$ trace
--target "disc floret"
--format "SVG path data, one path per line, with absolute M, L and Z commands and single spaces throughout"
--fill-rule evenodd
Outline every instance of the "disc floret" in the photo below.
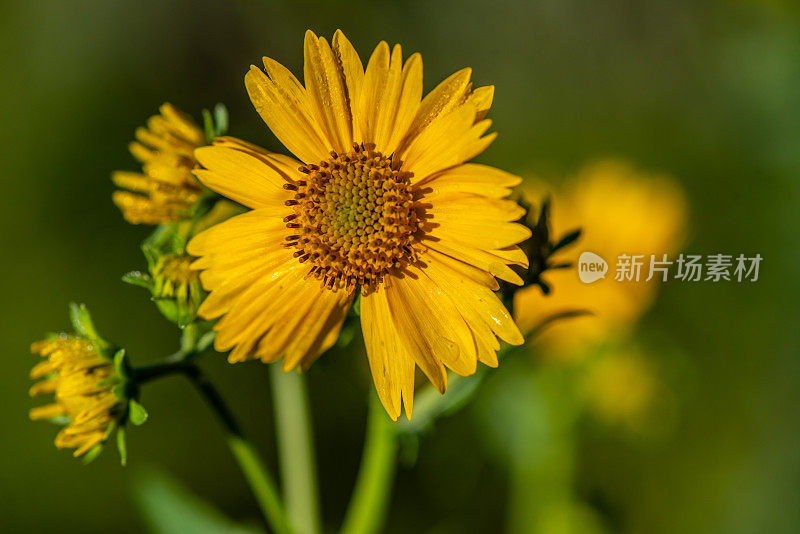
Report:
M 331 153 L 331 157 L 317 165 L 304 166 L 299 169 L 306 177 L 294 183 L 287 183 L 284 187 L 295 192 L 294 198 L 286 202 L 295 212 L 284 219 L 292 233 L 286 240 L 287 246 L 295 248 L 294 257 L 311 265 L 310 274 L 321 280 L 326 287 L 335 290 L 341 289 L 350 290 L 359 284 L 365 292 L 374 289 L 392 269 L 401 268 L 404 263 L 415 261 L 414 236 L 419 227 L 410 180 L 412 174 L 401 170 L 397 162 L 375 150 L 374 146 L 354 144 L 353 150 L 345 154 Z

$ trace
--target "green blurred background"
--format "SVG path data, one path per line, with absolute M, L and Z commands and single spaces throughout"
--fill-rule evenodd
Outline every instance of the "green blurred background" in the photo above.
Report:
M 687 189 L 692 215 L 687 249 L 693 253 L 761 254 L 765 258 L 758 284 L 667 284 L 640 327 L 650 351 L 660 353 L 679 403 L 674 423 L 656 439 L 629 439 L 614 432 L 585 428 L 576 453 L 576 494 L 599 511 L 610 531 L 637 533 L 787 533 L 800 531 L 799 304 L 797 220 L 800 198 L 800 11 L 793 2 L 568 0 L 276 2 L 162 0 L 157 2 L 56 0 L 36 2 L 5 0 L 0 4 L 0 118 L 0 179 L 3 187 L 0 338 L 5 348 L 0 370 L 0 532 L 140 532 L 146 527 L 132 494 L 137 475 L 150 465 L 167 471 L 235 520 L 258 522 L 258 510 L 211 417 L 188 384 L 175 377 L 146 387 L 142 400 L 152 416 L 146 425 L 129 432 L 129 466 L 121 469 L 112 450 L 87 467 L 51 445 L 57 428 L 28 420 L 28 371 L 36 360 L 28 346 L 46 332 L 67 328 L 66 304 L 73 299 L 88 304 L 103 334 L 128 348 L 135 361 L 144 362 L 174 351 L 177 333 L 154 309 L 143 290 L 120 284 L 120 274 L 145 265 L 137 246 L 149 229 L 127 225 L 110 201 L 112 169 L 136 169 L 126 147 L 134 130 L 166 100 L 193 114 L 222 100 L 230 109 L 232 133 L 276 150 L 280 148 L 251 107 L 242 82 L 249 65 L 267 54 L 301 73 L 303 30 L 329 36 L 340 26 L 365 58 L 381 38 L 424 54 L 426 90 L 463 65 L 473 67 L 475 82 L 498 87 L 491 117 L 500 137 L 480 159 L 515 172 L 560 177 L 599 157 L 621 156 L 642 168 L 670 172 Z M 400 468 L 387 532 L 496 532 L 505 526 L 510 486 L 499 443 L 488 438 L 484 407 L 520 366 L 511 363 L 492 373 L 485 390 L 468 409 L 441 421 L 421 442 L 416 464 Z M 358 348 L 327 355 L 309 371 L 324 512 L 329 530 L 340 522 L 360 457 L 369 381 L 364 353 Z M 267 369 L 258 362 L 228 366 L 219 355 L 205 364 L 274 465 Z M 526 403 L 525 384 L 511 393 Z

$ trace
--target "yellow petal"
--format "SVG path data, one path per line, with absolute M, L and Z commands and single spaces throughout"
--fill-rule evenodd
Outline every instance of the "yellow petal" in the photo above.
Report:
M 453 74 L 443 81 L 423 99 L 419 106 L 410 126 L 398 148 L 398 152 L 402 153 L 421 132 L 437 119 L 446 115 L 462 103 L 469 92 L 471 72 L 471 68 L 465 68 Z
M 252 208 L 272 208 L 287 211 L 284 202 L 290 198 L 290 192 L 282 188 L 286 181 L 282 175 L 262 160 L 243 151 L 217 146 L 199 148 L 195 152 L 196 158 L 205 169 L 194 171 L 197 178 L 209 188 L 235 201 Z
M 479 275 L 474 267 L 431 250 L 425 254 L 430 259 L 429 264 L 425 271 L 435 281 L 447 291 L 450 296 L 460 304 L 459 309 L 462 313 L 467 313 L 466 309 L 467 305 L 478 311 L 478 316 L 502 339 L 511 344 L 518 345 L 524 341 L 520 332 L 509 313 L 496 294 L 483 284 L 475 282 Z
M 356 110 L 359 100 L 364 78 L 364 70 L 362 62 L 360 58 L 352 45 L 341 30 L 337 30 L 332 40 L 332 48 L 338 62 L 341 66 L 346 86 L 348 100 L 352 114 L 353 142 L 361 143 L 362 139 L 356 116 Z
M 370 58 L 366 68 L 363 85 L 358 103 L 356 116 L 363 142 L 376 143 L 381 110 L 383 106 L 383 98 L 385 93 L 390 63 L 389 45 L 383 40 L 377 45 Z M 382 150 L 379 145 L 378 150 Z
M 409 277 L 393 278 L 386 292 L 392 319 L 401 341 L 416 363 L 441 393 L 445 392 L 448 378 L 442 361 L 456 361 L 459 356 L 459 347 L 454 340 L 445 337 L 447 333 L 439 329 L 439 323 L 426 313 L 428 306 L 419 294 L 419 288 L 413 285 L 417 282 Z
M 328 158 L 332 147 L 311 111 L 308 97 L 305 90 L 288 70 L 278 63 L 268 58 L 264 58 L 265 67 L 269 70 L 270 77 L 253 65 L 245 77 L 245 82 L 248 93 L 258 113 L 283 145 L 302 161 L 306 163 L 317 163 Z
M 509 222 L 520 218 L 526 211 L 512 201 L 485 198 L 477 195 L 460 193 L 447 193 L 439 196 L 424 196 L 420 202 L 425 208 L 426 221 L 425 229 L 430 238 L 444 238 L 486 250 L 501 249 L 513 246 L 529 238 L 531 234 L 530 229 L 520 224 Z
M 407 270 L 413 279 L 408 281 L 406 285 L 407 294 L 413 292 L 419 304 L 414 312 L 421 315 L 432 324 L 440 336 L 443 331 L 457 345 L 458 351 L 439 353 L 435 354 L 442 362 L 447 367 L 459 375 L 466 376 L 473 374 L 476 370 L 477 358 L 475 341 L 471 330 L 447 292 L 427 275 L 425 271 L 410 265 Z
M 437 251 L 488 272 L 498 278 L 522 286 L 523 280 L 507 265 L 523 265 L 520 261 L 514 262 L 505 257 L 508 251 L 500 250 L 485 250 L 472 245 L 445 238 L 431 238 L 423 236 L 423 243 L 429 248 Z
M 473 104 L 465 104 L 458 107 L 453 111 L 428 125 L 409 145 L 399 156 L 403 163 L 402 169 L 414 173 L 412 184 L 421 181 L 435 173 L 469 160 L 482 152 L 495 138 L 496 134 L 483 135 L 490 126 L 492 121 L 486 120 L 475 123 L 477 111 Z
M 342 69 L 325 38 L 319 38 L 310 30 L 305 33 L 304 52 L 304 72 L 306 89 L 312 109 L 315 113 L 318 122 L 334 149 L 341 154 L 351 150 L 353 141 L 352 128 L 352 114 L 347 96 L 347 90 Z
M 511 189 L 522 182 L 522 178 L 494 167 L 478 164 L 468 163 L 451 168 L 433 175 L 426 179 L 416 184 L 426 195 L 435 195 L 454 192 L 472 193 L 492 198 L 505 198 L 511 193 Z
M 279 173 L 286 181 L 293 182 L 301 176 L 299 170 L 300 162 L 292 157 L 277 153 L 270 152 L 259 146 L 240 139 L 228 136 L 216 138 L 213 145 L 228 148 L 232 148 L 246 152 L 259 159 Z
M 406 416 L 410 421 L 413 410 L 414 378 L 415 366 L 414 360 L 401 342 L 390 311 L 385 288 L 380 288 L 369 295 L 361 296 L 361 322 L 370 368 L 379 398 L 390 417 L 395 421 L 399 417 L 402 403 L 405 407 Z

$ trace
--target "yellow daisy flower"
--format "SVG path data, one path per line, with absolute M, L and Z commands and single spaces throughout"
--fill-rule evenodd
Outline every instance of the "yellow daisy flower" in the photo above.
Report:
M 190 172 L 198 165 L 193 154 L 195 148 L 208 144 L 204 132 L 191 118 L 170 104 L 165 102 L 160 108 L 160 114 L 152 116 L 145 127 L 138 128 L 135 133 L 136 139 L 129 147 L 131 154 L 144 165 L 142 173 L 121 171 L 112 173 L 112 181 L 123 190 L 114 192 L 112 199 L 122 212 L 125 219 L 132 224 L 162 224 L 185 218 L 189 209 L 200 197 L 203 189 Z
M 66 426 L 56 435 L 55 444 L 58 448 L 75 448 L 74 456 L 81 456 L 106 440 L 123 410 L 124 405 L 113 390 L 117 382 L 113 362 L 102 355 L 93 341 L 79 336 L 60 335 L 33 344 L 30 350 L 46 359 L 34 367 L 30 373 L 31 379 L 43 379 L 31 388 L 30 395 L 54 394 L 54 403 L 30 410 L 30 416 L 33 420 L 65 418 Z
M 610 424 L 618 424 L 635 427 L 644 423 L 648 414 L 654 407 L 657 395 L 664 395 L 653 365 L 642 355 L 635 351 L 615 351 L 601 357 L 589 367 L 581 385 L 589 408 L 600 419 Z
M 651 304 L 659 283 L 656 279 L 646 282 L 647 274 L 645 265 L 640 281 L 615 281 L 614 265 L 621 254 L 635 255 L 642 254 L 648 261 L 652 253 L 661 261 L 663 253 L 671 256 L 677 252 L 683 240 L 687 215 L 686 201 L 682 191 L 674 181 L 664 176 L 649 176 L 620 161 L 607 160 L 586 167 L 576 178 L 558 191 L 553 191 L 545 185 L 531 181 L 524 186 L 524 192 L 537 201 L 548 193 L 552 195 L 551 227 L 553 235 L 560 236 L 580 227 L 582 231 L 579 241 L 553 257 L 553 263 L 572 262 L 573 268 L 547 271 L 544 277 L 554 290 L 546 297 L 537 286 L 525 287 L 515 294 L 514 309 L 517 323 L 525 331 L 560 313 L 570 310 L 587 310 L 593 314 L 555 322 L 542 331 L 537 339 L 555 354 L 570 357 L 575 355 L 583 348 L 629 327 Z M 576 269 L 578 257 L 584 250 L 596 253 L 609 263 L 609 271 L 605 278 L 588 285 L 580 281 Z
M 516 245 L 531 235 L 527 227 L 514 223 L 525 211 L 505 197 L 521 179 L 495 168 L 465 162 L 484 151 L 496 134 L 484 135 L 491 123 L 484 119 L 492 101 L 493 87 L 472 88 L 470 68 L 454 73 L 422 99 L 422 59 L 415 53 L 404 61 L 400 45 L 378 44 L 365 68 L 351 44 L 339 30 L 330 43 L 309 31 L 305 37 L 304 86 L 278 62 L 264 57 L 265 73 L 253 65 L 244 80 L 256 109 L 277 138 L 300 160 L 278 155 L 236 139 L 225 138 L 194 153 L 204 169 L 195 174 L 208 187 L 253 209 L 199 234 L 189 243 L 188 252 L 200 258 L 192 266 L 202 270 L 201 280 L 210 293 L 198 312 L 206 318 L 219 318 L 215 347 L 222 352 L 231 349 L 230 362 L 256 358 L 272 363 L 284 355 L 283 369 L 306 368 L 335 341 L 358 287 L 361 293 L 360 313 L 369 362 L 378 394 L 389 415 L 396 420 L 403 404 L 408 418 L 412 412 L 415 365 L 444 393 L 447 383 L 446 367 L 463 376 L 475 373 L 477 362 L 497 366 L 498 337 L 512 344 L 522 344 L 522 335 L 493 291 L 499 288 L 495 278 L 522 283 L 509 265 L 527 266 L 527 257 Z

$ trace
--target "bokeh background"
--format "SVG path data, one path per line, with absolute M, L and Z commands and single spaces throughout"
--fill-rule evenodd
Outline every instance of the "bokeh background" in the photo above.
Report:
M 149 527 L 136 489 L 150 469 L 165 471 L 236 521 L 258 523 L 258 510 L 207 409 L 179 377 L 146 387 L 142 400 L 152 416 L 145 426 L 129 431 L 129 467 L 121 468 L 112 449 L 87 467 L 51 445 L 57 428 L 28 421 L 30 342 L 67 326 L 66 304 L 73 299 L 88 304 L 103 334 L 128 348 L 135 362 L 152 360 L 175 350 L 176 332 L 154 309 L 143 290 L 119 283 L 121 274 L 145 265 L 137 246 L 149 229 L 127 225 L 110 201 L 112 169 L 136 169 L 126 147 L 134 130 L 166 100 L 195 115 L 220 100 L 230 108 L 231 133 L 277 150 L 279 146 L 250 106 L 242 81 L 248 66 L 267 54 L 301 73 L 303 32 L 308 28 L 328 37 L 340 26 L 364 58 L 381 38 L 424 54 L 426 91 L 457 68 L 473 66 L 476 83 L 497 85 L 491 118 L 500 137 L 480 159 L 518 173 L 561 180 L 595 158 L 621 157 L 639 167 L 671 174 L 686 189 L 691 211 L 687 250 L 693 253 L 759 253 L 765 258 L 758 283 L 668 283 L 640 324 L 638 340 L 655 357 L 675 399 L 675 411 L 660 431 L 644 435 L 582 424 L 571 464 L 574 498 L 590 507 L 608 531 L 631 533 L 787 533 L 800 531 L 800 388 L 797 212 L 800 206 L 800 11 L 790 0 L 644 0 L 639 2 L 558 0 L 333 1 L 25 1 L 0 2 L 0 154 L 3 201 L 0 228 L 0 338 L 5 349 L 0 364 L 0 532 L 139 532 Z M 485 406 L 496 406 L 498 388 L 514 403 L 534 402 L 522 365 L 512 362 L 495 371 L 471 406 L 439 422 L 400 469 L 387 532 L 498 532 L 508 523 L 511 483 L 501 441 L 490 439 Z M 369 384 L 365 357 L 356 344 L 320 360 L 309 373 L 324 513 L 329 531 L 340 523 L 359 460 Z M 274 465 L 267 368 L 256 362 L 229 367 L 219 355 L 205 364 Z

